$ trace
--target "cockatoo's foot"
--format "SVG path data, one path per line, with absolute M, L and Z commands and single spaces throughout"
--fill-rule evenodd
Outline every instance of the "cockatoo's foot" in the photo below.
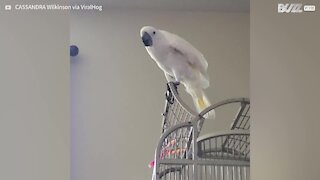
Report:
M 174 81 L 173 84 L 177 86 L 181 84 L 180 83 L 179 81 Z

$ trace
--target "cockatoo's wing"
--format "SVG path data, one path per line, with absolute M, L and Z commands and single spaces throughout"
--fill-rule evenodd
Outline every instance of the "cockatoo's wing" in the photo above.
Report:
M 185 58 L 191 66 L 199 71 L 203 77 L 208 83 L 207 87 L 208 85 L 209 87 L 209 78 L 207 74 L 208 63 L 201 52 L 195 48 L 188 42 L 182 38 L 174 34 L 162 30 L 161 33 L 162 33 L 166 36 L 165 37 L 169 43 L 169 46 L 175 53 L 179 53 L 185 57 L 187 58 Z

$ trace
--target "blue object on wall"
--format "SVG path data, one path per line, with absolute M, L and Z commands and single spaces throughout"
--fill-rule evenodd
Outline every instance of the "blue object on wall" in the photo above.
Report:
M 74 56 L 73 57 L 78 55 L 79 51 L 79 48 L 75 45 L 71 45 L 70 48 L 70 56 Z

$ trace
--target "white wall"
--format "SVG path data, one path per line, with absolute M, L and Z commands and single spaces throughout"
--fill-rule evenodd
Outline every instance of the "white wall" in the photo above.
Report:
M 0 125 L 0 179 L 5 180 L 68 180 L 70 177 L 70 137 L 70 108 L 69 85 L 70 70 L 69 45 L 69 21 L 67 12 L 30 12 L 3 11 L 5 3 L 10 4 L 21 3 L 21 1 L 9 0 L 11 1 L 1 1 L 0 6 L 0 20 L 1 24 L 0 33 Z M 58 3 L 59 0 L 52 0 L 51 3 Z
M 71 13 L 71 43 L 78 45 L 80 49 L 80 55 L 72 60 L 71 68 L 72 74 L 71 86 L 72 92 L 72 176 L 72 180 L 103 180 L 108 179 L 117 180 L 130 179 L 135 180 L 150 179 L 152 170 L 146 166 L 152 158 L 160 133 L 161 119 L 164 103 L 165 79 L 163 74 L 149 56 L 142 44 L 139 34 L 140 28 L 145 25 L 152 25 L 178 34 L 188 40 L 206 56 L 209 62 L 209 72 L 211 79 L 211 87 L 207 90 L 209 97 L 213 103 L 231 97 L 249 97 L 249 13 L 243 13 L 184 12 L 156 11 L 107 11 L 100 13 Z
M 319 115 L 320 89 L 319 76 L 320 59 L 319 46 L 320 38 L 319 34 L 320 30 L 320 11 L 310 13 L 292 14 L 278 14 L 276 9 L 278 1 L 273 1 L 255 0 L 251 5 L 251 76 L 251 91 L 252 113 L 251 140 L 251 179 L 256 180 L 312 180 L 319 179 L 320 175 L 319 167 L 320 157 L 320 146 L 319 141 L 320 133 L 319 129 L 320 125 Z M 320 3 L 316 0 L 309 0 L 303 3 L 309 4 L 313 4 L 319 7 Z

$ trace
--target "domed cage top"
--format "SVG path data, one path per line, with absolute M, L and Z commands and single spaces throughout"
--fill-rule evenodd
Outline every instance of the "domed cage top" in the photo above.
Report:
M 152 179 L 157 180 L 236 180 L 249 180 L 250 168 L 250 102 L 248 98 L 237 98 L 229 99 L 219 102 L 208 107 L 200 113 L 197 113 L 187 106 L 180 97 L 178 90 L 179 84 L 172 82 L 167 83 L 166 99 L 163 117 L 163 121 L 161 131 L 162 134 L 157 147 L 155 155 L 155 164 Z M 222 108 L 232 104 L 237 106 L 237 111 L 234 112 L 234 117 L 229 129 L 220 132 L 216 132 L 199 136 L 205 121 L 211 119 L 206 119 L 206 114 L 214 110 L 218 112 Z M 220 120 L 218 115 L 214 121 Z

